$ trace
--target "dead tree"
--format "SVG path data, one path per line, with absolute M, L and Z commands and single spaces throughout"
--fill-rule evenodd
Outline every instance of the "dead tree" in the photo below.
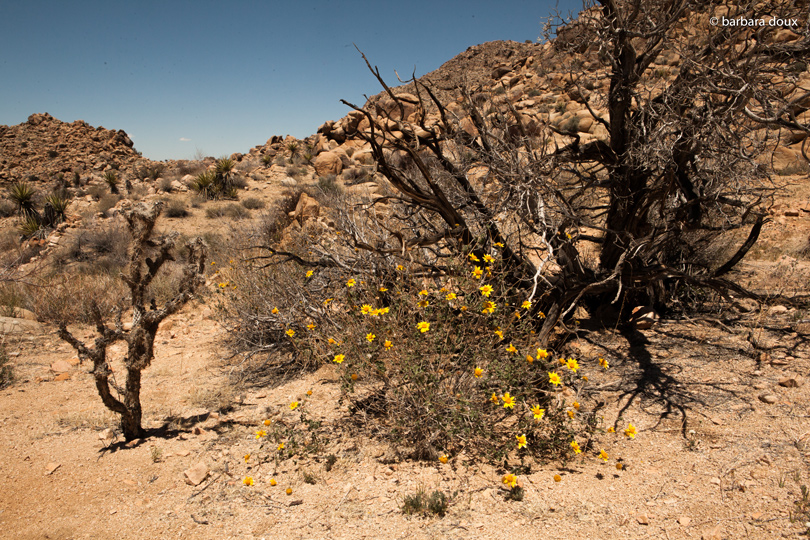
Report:
M 97 389 L 105 406 L 121 416 L 121 428 L 126 441 L 143 437 L 141 397 L 141 371 L 149 366 L 154 356 L 154 340 L 160 323 L 167 317 L 178 311 L 192 296 L 196 289 L 203 281 L 205 246 L 201 239 L 197 238 L 186 245 L 188 253 L 178 291 L 164 306 L 158 308 L 149 293 L 149 286 L 165 262 L 174 260 L 173 252 L 177 233 L 153 239 L 155 225 L 163 204 L 159 202 L 148 206 L 140 204 L 124 213 L 132 239 L 128 264 L 121 277 L 129 288 L 132 313 L 131 327 L 125 330 L 122 320 L 122 309 L 119 308 L 113 327 L 106 323 L 98 306 L 94 306 L 93 314 L 98 335 L 91 347 L 79 340 L 61 323 L 58 332 L 59 336 L 75 348 L 81 360 L 91 360 Z M 107 356 L 108 347 L 119 340 L 127 343 L 127 353 L 123 361 L 126 372 L 125 386 L 121 388 L 115 383 Z
M 810 102 L 810 90 L 789 77 L 810 53 L 808 26 L 792 28 L 794 39 L 776 39 L 777 27 L 712 27 L 708 20 L 722 7 L 727 18 L 803 20 L 799 8 L 787 3 L 694 2 L 687 0 L 600 0 L 586 9 L 555 44 L 556 57 L 539 59 L 562 67 L 568 96 L 576 96 L 607 135 L 584 140 L 576 128 L 522 113 L 504 96 L 484 89 L 462 88 L 463 104 L 443 104 L 424 82 L 409 80 L 415 97 L 401 97 L 386 85 L 378 70 L 365 62 L 386 91 L 382 101 L 361 107 L 343 101 L 364 116 L 357 134 L 370 144 L 380 172 L 397 195 L 377 199 L 392 205 L 388 240 L 356 245 L 386 257 L 415 248 L 430 249 L 434 258 L 470 250 L 479 255 L 499 244 L 515 290 L 546 315 L 537 338 L 545 344 L 559 321 L 581 305 L 592 310 L 611 303 L 623 314 L 639 303 L 664 307 L 681 284 L 717 291 L 720 295 L 752 295 L 726 276 L 756 242 L 777 187 L 762 159 L 780 142 L 764 126 L 810 132 L 799 118 Z M 748 234 L 735 251 L 719 263 L 704 253 L 711 243 L 737 229 Z M 656 74 L 655 60 L 665 53 L 680 55 L 677 73 Z M 581 68 L 584 60 L 610 81 L 608 89 L 585 88 L 589 73 Z M 694 37 L 684 34 L 691 24 L 702 24 Z

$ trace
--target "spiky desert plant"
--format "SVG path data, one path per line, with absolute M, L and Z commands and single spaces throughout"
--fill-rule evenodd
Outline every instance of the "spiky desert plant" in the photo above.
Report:
M 36 190 L 31 185 L 26 182 L 15 182 L 10 186 L 8 194 L 9 198 L 15 205 L 17 211 L 24 219 L 36 215 L 36 211 L 34 205 L 34 198 L 36 194 Z
M 26 238 L 40 238 L 44 236 L 44 230 L 41 223 L 34 215 L 26 217 L 19 227 L 20 233 Z
M 191 189 L 206 199 L 215 199 L 218 190 L 215 184 L 215 173 L 212 171 L 204 171 L 196 176 L 190 185 Z
M 124 213 L 132 239 L 128 266 L 120 276 L 129 288 L 132 314 L 132 327 L 125 331 L 122 321 L 122 310 L 120 306 L 113 327 L 104 321 L 100 308 L 94 304 L 92 310 L 98 336 L 91 347 L 75 337 L 62 322 L 57 334 L 77 350 L 80 360 L 91 360 L 97 389 L 104 405 L 121 416 L 121 427 L 126 441 L 140 438 L 144 435 L 140 397 L 142 370 L 149 366 L 154 356 L 154 339 L 160 323 L 167 317 L 178 311 L 191 297 L 203 280 L 206 246 L 200 237 L 186 244 L 188 253 L 179 287 L 172 298 L 161 307 L 156 305 L 149 287 L 163 264 L 174 259 L 173 252 L 177 233 L 155 238 L 154 227 L 162 208 L 162 201 L 150 205 L 140 204 Z M 107 356 L 109 347 L 120 340 L 127 344 L 127 352 L 123 360 L 126 373 L 125 384 L 123 388 L 110 381 L 111 370 Z
M 67 198 L 57 193 L 52 193 L 45 198 L 45 207 L 50 208 L 50 212 L 45 213 L 52 213 L 52 218 L 49 219 L 48 226 L 54 226 L 61 222 L 65 221 L 66 217 L 66 210 L 71 201 Z
M 119 179 L 113 171 L 106 171 L 103 176 L 104 182 L 109 186 L 111 194 L 118 194 L 119 191 L 118 188 Z

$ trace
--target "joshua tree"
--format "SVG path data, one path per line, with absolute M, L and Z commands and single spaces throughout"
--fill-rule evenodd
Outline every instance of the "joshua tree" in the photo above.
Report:
M 177 311 L 192 297 L 195 290 L 202 282 L 205 257 L 205 245 L 199 237 L 187 244 L 188 254 L 179 288 L 173 298 L 161 307 L 157 307 L 154 298 L 150 298 L 149 286 L 165 262 L 172 260 L 176 233 L 158 239 L 153 238 L 154 227 L 163 203 L 158 202 L 148 206 L 140 204 L 124 213 L 132 239 L 128 265 L 121 277 L 129 288 L 132 313 L 132 324 L 129 330 L 124 329 L 119 308 L 113 327 L 106 323 L 98 306 L 94 306 L 93 314 L 98 335 L 93 346 L 89 346 L 77 339 L 62 323 L 59 328 L 59 336 L 77 350 L 80 359 L 92 361 L 97 390 L 105 406 L 120 415 L 123 434 L 127 441 L 142 437 L 144 432 L 141 424 L 142 412 L 140 397 L 142 370 L 149 366 L 154 356 L 153 345 L 160 322 Z M 107 356 L 107 348 L 119 340 L 127 343 L 127 352 L 124 361 L 126 372 L 125 386 L 121 388 L 110 379 L 111 371 Z

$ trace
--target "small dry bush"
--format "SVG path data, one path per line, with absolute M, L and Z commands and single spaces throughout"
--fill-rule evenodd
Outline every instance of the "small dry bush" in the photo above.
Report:
M 180 200 L 176 199 L 171 199 L 167 201 L 166 208 L 164 212 L 164 216 L 170 218 L 181 218 L 188 217 L 190 214 L 186 208 L 184 203 Z
M 266 203 L 262 199 L 251 197 L 241 201 L 242 206 L 250 210 L 262 209 L 266 207 Z
M 440 452 L 451 456 L 464 451 L 497 461 L 509 456 L 564 457 L 573 449 L 570 445 L 576 435 L 594 429 L 594 413 L 573 405 L 575 395 L 586 386 L 578 362 L 539 348 L 533 331 L 543 314 L 531 311 L 531 303 L 511 292 L 507 273 L 500 267 L 500 253 L 492 251 L 483 262 L 448 258 L 442 275 L 427 276 L 419 265 L 403 267 L 381 257 L 366 260 L 363 268 L 306 268 L 290 261 L 262 268 L 249 262 L 229 269 L 226 301 L 222 302 L 223 321 L 230 326 L 234 347 L 252 357 L 257 368 L 251 375 L 258 382 L 266 382 L 282 371 L 315 369 L 324 365 L 334 365 L 356 423 L 392 443 L 406 455 L 422 459 L 436 459 Z M 302 237 L 317 236 L 310 230 L 303 230 Z
M 227 217 L 227 218 L 237 220 L 251 217 L 249 211 L 244 207 L 236 203 L 230 203 L 230 204 L 207 208 L 206 213 L 206 217 L 210 219 L 217 219 Z
M 0 343 L 0 388 L 5 388 L 13 382 L 14 376 L 13 368 L 7 353 L 4 343 Z

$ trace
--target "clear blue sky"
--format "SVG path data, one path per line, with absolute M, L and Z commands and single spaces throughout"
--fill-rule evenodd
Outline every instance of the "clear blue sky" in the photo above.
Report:
M 4 0 L 0 12 L 0 124 L 11 125 L 24 122 L 30 114 L 46 112 L 67 123 L 81 118 L 94 126 L 125 130 L 145 157 L 153 159 L 189 159 L 198 151 L 215 156 L 244 152 L 273 136 L 290 134 L 302 138 L 315 132 L 322 122 L 344 116 L 349 110 L 338 101 L 342 98 L 359 104 L 380 90 L 352 43 L 356 43 L 390 83 L 396 83 L 394 69 L 403 76 L 427 74 L 470 46 L 493 40 L 535 41 L 541 35 L 541 20 L 556 9 L 564 14 L 581 9 L 580 0 L 420 1 L 401 2 L 352 0 L 274 1 L 87 1 Z

